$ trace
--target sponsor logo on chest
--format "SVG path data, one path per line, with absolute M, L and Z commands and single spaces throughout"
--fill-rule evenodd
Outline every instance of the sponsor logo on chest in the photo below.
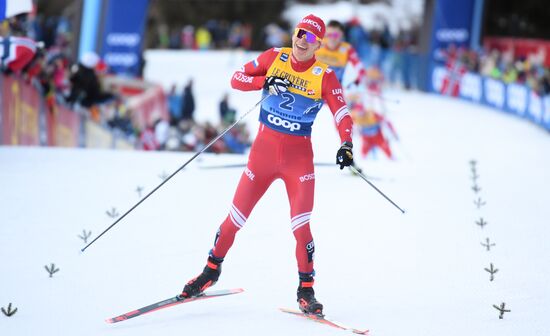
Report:
M 323 70 L 321 67 L 317 66 L 313 68 L 312 72 L 314 75 L 318 75 L 322 74 Z
M 275 68 L 272 73 L 271 75 L 286 79 L 287 79 L 291 82 L 291 86 L 294 88 L 303 92 L 307 92 L 306 91 L 309 85 L 310 87 L 311 81 L 302 78 L 294 74 L 290 73 L 287 72 L 279 68 Z

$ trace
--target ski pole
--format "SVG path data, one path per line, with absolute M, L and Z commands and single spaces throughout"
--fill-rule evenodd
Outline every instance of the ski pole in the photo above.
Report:
M 192 157 L 169 176 L 161 183 L 150 192 L 143 198 L 133 206 L 125 213 L 106 229 L 101 233 L 80 251 L 83 252 L 91 245 L 113 227 L 132 211 L 137 207 L 156 191 L 167 182 L 180 171 L 196 158 L 210 147 L 230 130 L 234 127 L 241 121 L 266 99 L 270 95 L 266 95 L 251 108 L 232 124 L 223 131 L 216 137 L 212 140 L 203 148 L 199 151 L 195 153 Z
M 372 187 L 379 193 L 387 200 L 392 204 L 404 214 L 406 212 L 402 209 L 388 197 L 373 184 L 368 180 L 366 176 L 355 167 L 353 165 L 349 166 L 349 167 L 351 171 L 358 175 Z

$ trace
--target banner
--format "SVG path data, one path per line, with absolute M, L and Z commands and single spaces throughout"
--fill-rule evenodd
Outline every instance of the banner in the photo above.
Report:
M 527 59 L 530 55 L 535 55 L 542 58 L 546 67 L 550 67 L 550 40 L 518 38 L 494 37 L 484 37 L 483 42 L 484 49 L 488 51 L 495 49 L 502 52 L 507 51 L 511 51 L 515 59 L 523 58 Z
M 460 92 L 459 97 L 476 103 L 495 108 L 501 111 L 529 120 L 550 131 L 550 96 L 542 96 L 525 85 L 514 83 L 507 84 L 499 80 L 482 76 L 472 73 L 466 73 L 460 80 Z M 433 70 L 431 75 L 432 81 L 431 85 L 435 92 L 439 92 L 448 69 L 442 66 L 436 66 Z
M 47 112 L 50 116 L 49 120 L 50 122 L 49 126 L 51 129 L 49 133 L 52 138 L 48 141 L 48 145 L 52 146 L 69 147 L 79 147 L 79 139 L 81 123 L 80 115 L 64 106 L 58 105 L 53 107 L 53 111 Z
M 113 72 L 119 74 L 134 75 L 138 75 L 143 61 L 141 55 L 145 23 L 147 14 L 149 0 L 110 0 L 106 2 L 106 11 L 104 15 L 104 21 L 101 53 L 101 57 Z
M 469 48 L 472 37 L 473 16 L 476 2 L 481 0 L 463 0 L 459 1 L 453 0 L 437 0 L 434 5 L 432 33 L 430 46 L 428 52 L 428 73 L 432 75 L 434 66 L 444 64 L 453 68 L 457 66 L 456 54 L 449 50 L 451 46 L 455 49 L 462 48 Z M 453 91 L 457 94 L 460 89 L 451 78 L 451 82 L 444 83 L 445 90 Z M 430 85 L 428 80 L 427 91 L 439 91 L 441 87 L 437 89 Z
M 1 104 L 2 136 L 1 143 L 7 145 L 40 145 L 39 119 L 40 103 L 40 95 L 32 86 L 24 82 L 10 77 L 4 76 L 2 80 L 2 99 Z

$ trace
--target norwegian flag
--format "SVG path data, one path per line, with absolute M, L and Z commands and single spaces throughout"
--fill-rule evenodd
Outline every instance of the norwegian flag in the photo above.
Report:
M 37 43 L 32 39 L 21 37 L 0 37 L 0 68 L 3 70 L 7 69 L 16 72 L 22 69 L 35 55 L 37 47 Z

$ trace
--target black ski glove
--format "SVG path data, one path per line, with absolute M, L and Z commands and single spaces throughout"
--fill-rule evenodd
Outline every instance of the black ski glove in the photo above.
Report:
M 287 92 L 288 88 L 291 84 L 289 80 L 283 78 L 272 76 L 266 78 L 264 85 L 264 89 L 268 90 L 271 95 L 278 95 L 281 93 Z
M 353 159 L 353 155 L 352 150 L 353 144 L 350 142 L 345 141 L 342 145 L 338 151 L 336 157 L 336 164 L 340 165 L 340 169 L 342 169 L 347 166 L 350 166 L 354 164 Z

